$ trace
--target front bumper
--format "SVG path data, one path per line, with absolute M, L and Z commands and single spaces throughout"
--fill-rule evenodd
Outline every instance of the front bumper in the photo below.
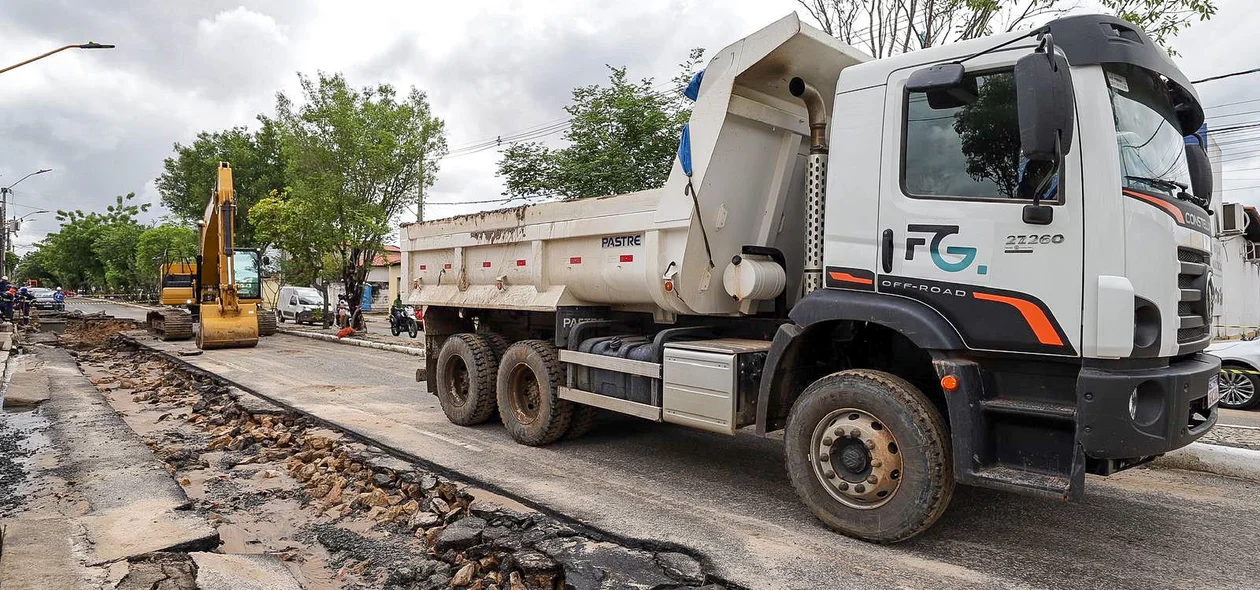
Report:
M 1207 407 L 1208 384 L 1220 371 L 1220 359 L 1206 354 L 1195 355 L 1172 361 L 1165 367 L 1138 369 L 1082 368 L 1077 381 L 1078 412 L 1076 437 L 1087 455 L 1096 459 L 1133 459 L 1158 455 L 1185 446 L 1205 434 L 1218 420 L 1218 407 Z

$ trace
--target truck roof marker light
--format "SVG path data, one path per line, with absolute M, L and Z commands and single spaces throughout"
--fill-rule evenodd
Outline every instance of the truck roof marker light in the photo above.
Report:
M 957 390 L 959 386 L 959 381 L 954 375 L 947 375 L 941 378 L 941 385 L 944 390 L 948 392 L 953 392 Z

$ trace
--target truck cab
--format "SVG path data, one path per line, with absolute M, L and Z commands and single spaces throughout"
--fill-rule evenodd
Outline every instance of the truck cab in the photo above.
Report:
M 874 60 L 789 16 L 718 52 L 689 92 L 696 102 L 667 185 L 641 193 L 543 204 L 403 226 L 403 270 L 409 304 L 426 306 L 427 385 L 453 423 L 472 425 L 497 415 L 517 442 L 538 446 L 581 434 L 603 410 L 720 433 L 783 436 L 786 470 L 800 498 L 822 521 L 842 533 L 877 542 L 903 541 L 927 529 L 945 510 L 956 482 L 1073 501 L 1082 497 L 1087 472 L 1104 476 L 1140 464 L 1201 437 L 1216 422 L 1218 360 L 1202 353 L 1209 340 L 1211 273 L 1210 174 L 1202 148 L 1183 141 L 1202 125 L 1203 113 L 1191 84 L 1144 32 L 1123 20 L 1101 15 L 1071 16 L 1041 27 Z

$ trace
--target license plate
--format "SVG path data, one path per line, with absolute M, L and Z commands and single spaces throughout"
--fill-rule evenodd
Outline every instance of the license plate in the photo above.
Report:
M 1219 375 L 1214 375 L 1209 379 L 1207 400 L 1209 409 L 1216 406 L 1220 402 Z

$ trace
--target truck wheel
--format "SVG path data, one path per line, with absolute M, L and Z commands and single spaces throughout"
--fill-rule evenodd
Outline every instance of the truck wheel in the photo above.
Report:
M 567 440 L 572 440 L 583 436 L 589 433 L 594 427 L 600 413 L 599 408 L 594 407 L 581 404 L 572 404 L 574 408 L 569 430 L 563 437 Z
M 559 398 L 559 388 L 562 381 L 562 371 L 554 345 L 542 340 L 524 340 L 511 345 L 504 354 L 498 370 L 498 408 L 501 419 L 513 439 L 522 444 L 533 446 L 541 446 L 558 440 L 568 429 L 573 411 L 573 404 Z
M 829 375 L 811 384 L 794 404 L 789 416 L 785 437 L 786 464 L 792 484 L 804 504 L 829 527 L 849 536 L 880 543 L 893 543 L 909 539 L 930 527 L 943 514 L 952 496 L 954 481 L 948 429 L 941 414 L 926 396 L 907 381 L 887 373 L 870 370 L 850 370 Z
M 450 336 L 443 345 L 437 357 L 436 370 L 437 397 L 444 412 L 452 423 L 467 426 L 485 423 L 492 415 L 495 408 L 495 376 L 496 366 L 494 354 L 485 339 L 475 334 L 464 333 Z
M 500 334 L 496 333 L 485 333 L 481 335 L 487 340 L 494 352 L 497 360 L 501 360 L 504 354 L 510 345 L 510 344 L 506 338 Z
M 282 311 L 276 310 L 275 315 L 276 313 L 276 319 L 278 323 L 283 323 L 286 321 L 281 312 Z
M 1231 364 L 1222 367 L 1219 377 L 1220 397 L 1219 407 L 1230 409 L 1249 409 L 1255 407 L 1260 401 L 1260 377 L 1249 367 Z

